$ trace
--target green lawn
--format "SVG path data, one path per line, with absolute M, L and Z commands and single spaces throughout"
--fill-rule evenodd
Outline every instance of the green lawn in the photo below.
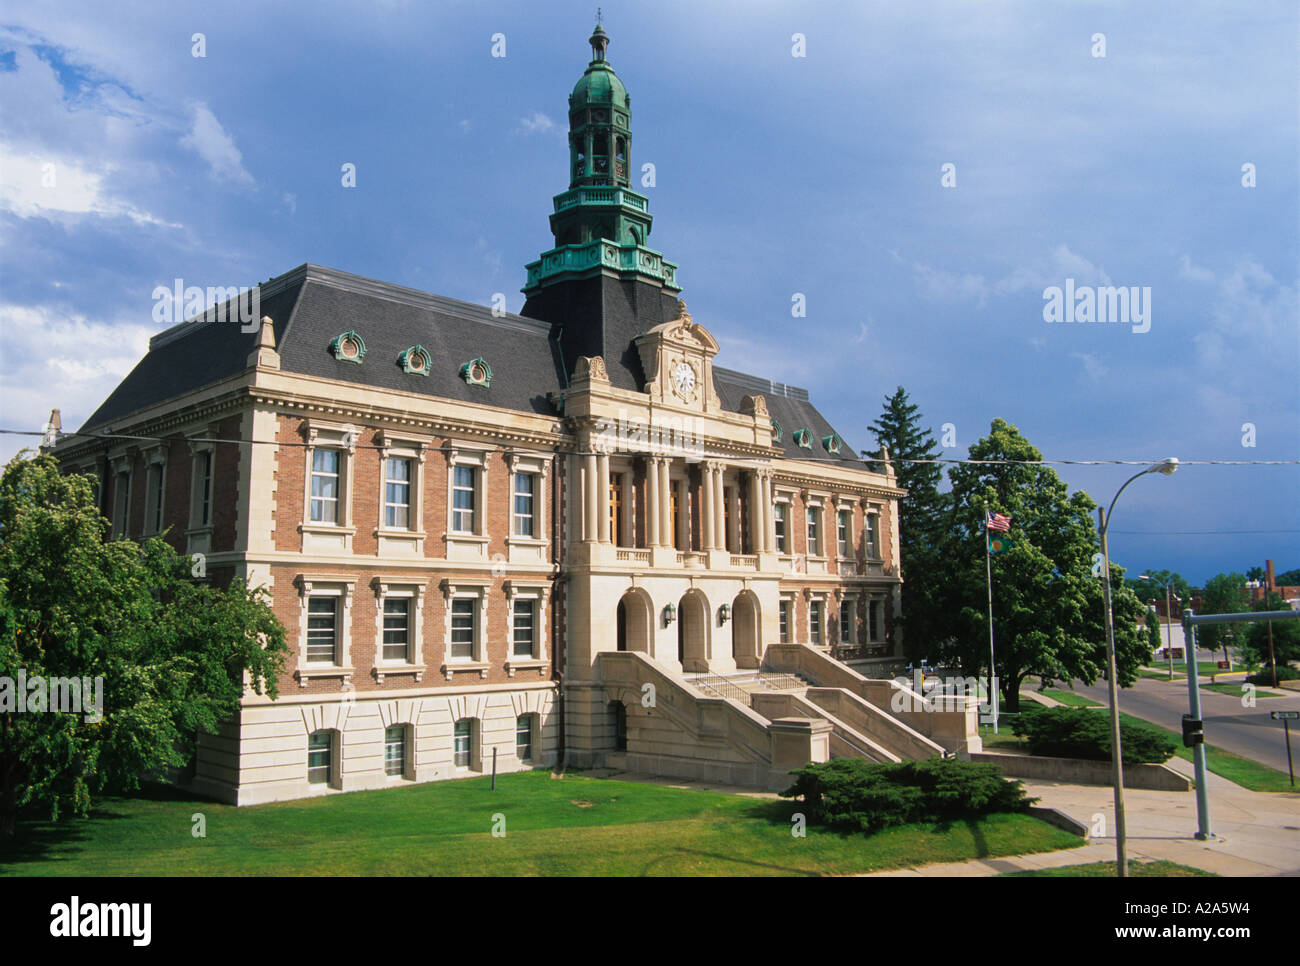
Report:
M 1115 861 L 1111 861 L 1001 874 L 1006 877 L 1115 877 L 1116 865 Z M 1211 877 L 1217 874 L 1165 860 L 1158 860 L 1144 863 L 1134 859 L 1128 861 L 1128 873 L 1130 877 Z
M 1168 670 L 1156 670 L 1149 668 L 1140 668 L 1137 673 L 1140 678 L 1155 679 L 1169 681 L 1170 679 Z M 1185 679 L 1185 675 L 1176 674 L 1172 680 L 1179 681 Z
M 1257 762 L 1207 744 L 1206 749 L 1206 763 L 1209 771 L 1253 791 L 1266 792 L 1288 792 L 1293 791 L 1287 774 Z M 1140 724 L 1163 731 L 1176 742 L 1176 756 L 1188 761 L 1192 761 L 1192 749 L 1183 746 L 1181 734 L 1147 721 L 1121 712 L 1121 721 Z
M 1240 698 L 1243 694 L 1243 683 L 1228 683 L 1206 684 L 1201 685 L 1202 689 L 1213 691 Z M 1284 692 L 1269 690 L 1256 686 L 1255 697 L 1287 697 Z
M 996 814 L 976 822 L 903 826 L 869 836 L 841 834 L 810 826 L 804 839 L 790 834 L 796 803 L 595 778 L 571 773 L 560 780 L 542 771 L 501 776 L 495 793 L 486 777 L 240 808 L 201 801 L 167 788 L 151 788 L 141 795 L 107 800 L 88 819 L 57 823 L 20 820 L 17 843 L 0 847 L 0 875 L 821 875 L 848 873 L 1078 847 L 1082 840 L 1027 815 Z M 206 815 L 206 838 L 192 837 L 192 814 Z M 496 814 L 505 816 L 505 837 L 491 835 Z
M 1073 707 L 1101 707 L 1100 703 L 1089 698 L 1070 691 L 1055 689 L 1047 689 L 1040 692 L 1046 696 L 1054 699 L 1063 704 Z

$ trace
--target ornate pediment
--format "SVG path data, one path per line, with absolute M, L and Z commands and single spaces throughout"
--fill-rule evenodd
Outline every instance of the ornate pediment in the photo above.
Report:
M 655 401 L 708 412 L 720 410 L 721 405 L 713 384 L 712 359 L 720 349 L 717 341 L 703 326 L 693 321 L 680 299 L 678 316 L 673 321 L 656 326 L 634 340 L 646 377 L 645 390 Z

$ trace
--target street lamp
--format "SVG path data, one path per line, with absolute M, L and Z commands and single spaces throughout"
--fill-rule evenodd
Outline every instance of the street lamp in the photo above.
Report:
M 1174 661 L 1172 647 L 1172 614 L 1171 605 L 1172 597 L 1171 593 L 1172 581 L 1163 585 L 1166 592 L 1166 617 L 1167 639 L 1167 652 L 1169 663 L 1169 679 L 1171 683 L 1174 679 Z M 1159 586 L 1161 585 L 1151 577 L 1146 575 L 1140 575 L 1137 579 L 1155 583 Z
M 1178 460 L 1172 457 L 1161 461 L 1134 475 L 1119 488 L 1108 509 L 1104 512 L 1098 507 L 1099 534 L 1104 570 L 1104 593 L 1106 617 L 1109 710 L 1112 745 L 1112 769 L 1113 777 L 1116 833 L 1117 877 L 1126 877 L 1125 832 L 1121 739 L 1117 700 L 1117 677 L 1115 651 L 1112 596 L 1107 536 L 1112 511 L 1119 497 L 1127 486 L 1139 477 L 1152 473 L 1172 475 L 1178 467 Z

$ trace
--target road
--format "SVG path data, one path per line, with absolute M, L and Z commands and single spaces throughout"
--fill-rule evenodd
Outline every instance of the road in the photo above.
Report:
M 1282 723 L 1268 717 L 1271 710 L 1300 710 L 1300 693 L 1289 692 L 1287 697 L 1273 698 L 1257 697 L 1255 708 L 1243 708 L 1240 698 L 1201 688 L 1201 698 L 1206 743 L 1262 763 L 1285 773 L 1287 769 L 1287 756 Z M 1120 689 L 1119 706 L 1122 712 L 1151 721 L 1180 734 L 1182 715 L 1189 711 L 1189 699 L 1186 679 L 1171 682 L 1142 678 L 1132 688 Z M 1090 686 L 1075 682 L 1075 691 L 1103 704 L 1108 702 L 1107 684 L 1103 681 Z M 1300 781 L 1300 722 L 1291 722 L 1292 753 Z

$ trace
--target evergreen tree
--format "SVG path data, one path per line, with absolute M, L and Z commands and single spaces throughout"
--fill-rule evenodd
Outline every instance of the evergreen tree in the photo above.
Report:
M 870 427 L 881 446 L 887 449 L 898 486 L 908 491 L 900 503 L 899 542 L 903 582 L 901 596 L 903 640 L 905 652 L 914 661 L 934 655 L 942 624 L 935 620 L 937 595 L 946 576 L 939 551 L 947 498 L 938 490 L 943 476 L 939 463 L 913 461 L 937 459 L 941 452 L 930 431 L 923 427 L 919 407 L 911 403 L 904 388 L 899 385 L 893 395 L 885 399 L 883 411 Z

